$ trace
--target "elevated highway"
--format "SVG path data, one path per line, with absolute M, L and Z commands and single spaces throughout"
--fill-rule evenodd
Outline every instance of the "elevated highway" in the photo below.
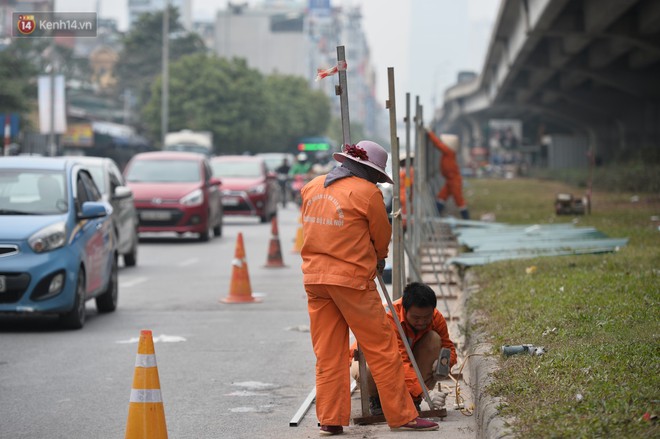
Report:
M 434 128 L 438 131 L 460 134 L 464 147 L 488 146 L 489 121 L 496 119 L 514 119 L 522 122 L 523 144 L 539 149 L 549 136 L 556 135 L 578 139 L 584 150 L 592 149 L 598 160 L 605 163 L 633 157 L 643 159 L 653 157 L 658 161 L 660 146 L 660 0 L 502 0 L 482 70 L 472 78 L 458 83 L 445 91 L 443 106 L 434 113 Z

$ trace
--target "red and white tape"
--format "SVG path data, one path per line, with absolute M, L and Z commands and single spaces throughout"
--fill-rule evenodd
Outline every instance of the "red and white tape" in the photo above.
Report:
M 347 65 L 346 61 L 339 61 L 337 65 L 329 69 L 323 70 L 325 69 L 318 69 L 317 71 L 317 75 L 315 80 L 318 81 L 328 76 L 334 75 L 340 71 L 344 71 L 347 69 Z

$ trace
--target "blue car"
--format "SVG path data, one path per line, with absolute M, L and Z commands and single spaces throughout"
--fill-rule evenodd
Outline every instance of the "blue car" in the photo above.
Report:
M 95 298 L 98 311 L 102 313 L 115 311 L 118 299 L 117 250 L 111 217 L 112 207 L 104 201 L 88 170 L 74 159 L 29 157 L 0 157 L 0 313 L 23 314 L 58 314 L 63 326 L 72 329 L 82 328 L 86 318 L 85 301 Z

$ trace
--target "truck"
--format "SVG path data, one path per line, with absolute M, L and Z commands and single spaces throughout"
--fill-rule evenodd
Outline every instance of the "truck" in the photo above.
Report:
M 213 154 L 213 149 L 212 132 L 208 131 L 196 131 L 185 129 L 180 131 L 167 133 L 165 136 L 163 151 L 181 151 L 201 153 L 209 157 Z

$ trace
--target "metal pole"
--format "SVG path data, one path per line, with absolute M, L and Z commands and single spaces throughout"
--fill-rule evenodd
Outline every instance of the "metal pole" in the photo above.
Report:
M 395 96 L 394 68 L 388 67 L 388 99 L 386 103 L 386 107 L 389 111 L 391 149 L 393 186 L 392 201 L 393 250 L 392 280 L 393 290 L 393 296 L 396 300 L 401 297 L 402 269 L 404 267 L 403 254 L 401 245 L 402 225 L 400 202 L 399 148 L 397 133 L 396 105 Z
M 161 111 L 161 139 L 164 147 L 165 142 L 165 138 L 168 131 L 169 107 L 169 25 L 169 0 L 167 0 L 163 11 L 162 34 L 162 77 L 161 98 L 162 102 Z
M 420 133 L 419 122 L 421 118 L 420 111 L 419 96 L 416 96 L 415 104 L 414 129 L 416 158 L 413 167 L 414 171 L 413 194 L 413 201 L 414 205 L 413 214 L 413 218 L 415 226 L 413 230 L 412 243 L 411 248 L 414 252 L 412 256 L 414 261 L 414 265 L 418 267 L 422 265 L 417 251 L 414 251 L 419 248 L 421 240 L 421 232 L 422 210 L 422 202 L 420 194 L 423 189 L 421 180 L 422 174 L 421 170 L 424 164 L 423 157 L 423 147 L 420 138 Z M 421 277 L 417 276 L 414 280 L 421 281 Z
M 340 107 L 342 128 L 343 140 L 343 145 L 351 145 L 349 109 L 348 100 L 348 92 L 346 72 L 344 66 L 346 65 L 345 50 L 345 46 L 337 46 L 337 57 L 339 69 L 338 68 L 339 81 L 339 85 L 336 89 L 336 95 L 340 95 Z
M 406 202 L 406 226 L 407 230 L 404 239 L 404 244 L 407 240 L 407 245 L 411 245 L 414 232 L 414 230 L 417 226 L 413 218 L 414 211 L 413 190 L 413 186 L 405 186 Z M 414 183 L 412 175 L 411 147 L 410 130 L 411 126 L 410 121 L 410 93 L 406 93 L 406 114 L 405 118 L 406 134 L 406 158 L 405 162 L 406 176 L 407 180 L 411 182 L 411 185 Z M 408 257 L 408 267 L 407 271 L 410 277 L 411 270 L 411 266 L 415 263 Z

